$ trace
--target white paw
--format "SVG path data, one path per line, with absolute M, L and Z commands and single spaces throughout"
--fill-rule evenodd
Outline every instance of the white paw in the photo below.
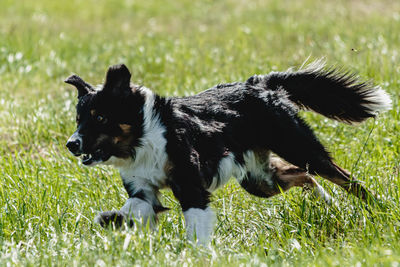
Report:
M 149 223 L 151 229 L 154 229 L 156 222 L 156 214 L 154 210 L 152 205 L 151 205 L 147 202 L 141 199 L 137 198 L 129 198 L 121 209 L 120 212 L 121 212 L 127 216 L 132 221 L 134 220 L 144 225 L 148 224 Z
M 203 209 L 195 208 L 191 208 L 184 212 L 185 221 L 186 225 L 187 236 L 189 240 L 193 241 L 197 241 L 197 244 L 202 245 L 208 245 L 213 231 L 214 225 L 215 216 L 213 212 L 210 207 Z
M 313 188 L 313 194 L 316 198 L 324 200 L 328 205 L 330 205 L 334 204 L 335 201 L 334 200 L 323 188 L 323 187 L 318 184 Z

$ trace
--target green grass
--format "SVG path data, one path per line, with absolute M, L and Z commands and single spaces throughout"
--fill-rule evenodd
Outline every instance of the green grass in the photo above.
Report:
M 400 174 L 400 117 L 399 113 L 400 75 L 400 1 L 361 0 L 321 1 L 258 0 L 196 1 L 187 0 L 177 1 L 146 0 L 105 1 L 1 0 L 0 13 L 0 265 L 99 265 L 137 265 L 152 266 L 231 265 L 342 266 L 400 266 L 400 213 L 399 200 Z M 121 207 L 127 197 L 116 170 L 104 167 L 84 168 L 66 151 L 64 144 L 74 129 L 76 91 L 62 82 L 73 71 L 92 83 L 101 83 L 108 65 L 124 62 L 132 70 L 134 82 L 147 85 L 161 95 L 186 95 L 195 93 L 222 82 L 244 80 L 253 74 L 286 69 L 324 56 L 328 63 L 343 66 L 380 85 L 393 96 L 394 109 L 357 127 L 340 124 L 310 113 L 302 113 L 342 167 L 350 170 L 380 197 L 380 205 L 368 206 L 329 183 L 319 180 L 338 200 L 338 206 L 328 206 L 297 189 L 270 199 L 261 199 L 250 196 L 233 182 L 215 193 L 213 204 L 219 218 L 210 249 L 194 247 L 185 240 L 183 217 L 178 203 L 169 191 L 163 191 L 162 202 L 172 210 L 160 216 L 158 231 L 135 229 L 117 232 L 102 229 L 91 222 L 98 211 Z

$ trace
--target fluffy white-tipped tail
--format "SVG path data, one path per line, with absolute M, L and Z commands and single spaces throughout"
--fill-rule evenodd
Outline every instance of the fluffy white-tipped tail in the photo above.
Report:
M 261 86 L 268 90 L 285 90 L 288 94 L 288 98 L 299 107 L 315 111 L 327 117 L 351 124 L 361 122 L 371 117 L 375 117 L 379 113 L 391 108 L 392 102 L 388 94 L 378 86 L 374 86 L 371 82 L 366 82 L 360 81 L 356 75 L 348 72 L 343 72 L 334 68 L 325 68 L 323 61 L 318 61 L 311 64 L 305 68 L 297 71 L 277 72 L 272 72 L 265 76 L 253 76 L 247 82 L 248 84 Z
M 366 96 L 365 99 L 368 103 L 363 104 L 363 106 L 369 110 L 372 114 L 377 115 L 378 113 L 386 111 L 391 109 L 392 107 L 392 101 L 388 93 L 379 87 L 376 87 L 376 90 L 371 92 L 371 93 Z

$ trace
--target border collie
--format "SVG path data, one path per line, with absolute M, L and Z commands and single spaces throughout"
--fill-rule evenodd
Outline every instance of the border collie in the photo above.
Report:
M 154 226 L 158 212 L 166 210 L 159 201 L 159 189 L 170 188 L 180 204 L 183 211 L 188 239 L 207 245 L 213 230 L 214 214 L 209 205 L 211 193 L 225 184 L 233 176 L 248 193 L 261 197 L 268 198 L 295 186 L 312 188 L 315 194 L 329 202 L 331 198 L 312 176 L 319 175 L 340 186 L 345 190 L 366 201 L 373 195 L 353 178 L 348 171 L 338 166 L 310 128 L 297 114 L 300 109 L 311 110 L 332 119 L 352 124 L 361 122 L 391 108 L 391 100 L 386 92 L 368 82 L 360 82 L 356 76 L 315 63 L 302 70 L 270 73 L 266 75 L 254 75 L 244 82 L 220 84 L 196 95 L 185 97 L 161 97 L 145 87 L 132 84 L 130 71 L 124 64 L 111 66 L 108 70 L 104 84 L 95 88 L 75 74 L 64 80 L 78 89 L 78 98 L 76 122 L 78 127 L 66 144 L 74 156 L 82 156 L 83 165 L 92 166 L 102 163 L 115 166 L 119 171 L 129 198 L 121 209 L 100 213 L 95 220 L 103 227 L 110 225 L 119 226 L 126 224 L 132 226 L 136 220 Z

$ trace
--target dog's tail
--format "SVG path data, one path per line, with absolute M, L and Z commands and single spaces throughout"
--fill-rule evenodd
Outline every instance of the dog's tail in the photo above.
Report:
M 311 64 L 306 68 L 298 71 L 274 72 L 264 76 L 253 76 L 246 82 L 251 84 L 264 87 L 269 90 L 282 90 L 286 91 L 290 100 L 301 108 L 312 110 L 325 116 L 330 118 L 351 124 L 361 122 L 371 117 L 375 117 L 379 112 L 391 109 L 391 100 L 389 96 L 385 91 L 369 82 L 360 82 L 356 76 L 348 72 L 343 73 L 334 68 L 324 68 L 324 62 L 318 61 Z

